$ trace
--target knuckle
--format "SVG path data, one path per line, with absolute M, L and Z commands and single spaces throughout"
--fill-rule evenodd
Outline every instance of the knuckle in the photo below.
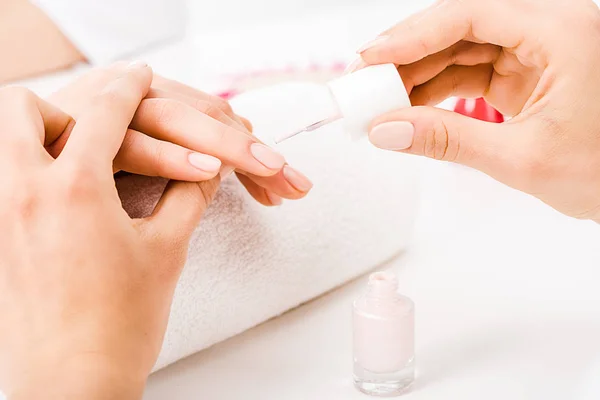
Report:
M 194 189 L 189 192 L 188 196 L 190 197 L 189 200 L 197 207 L 201 209 L 205 208 L 210 204 L 212 197 L 209 190 L 208 190 L 200 183 L 193 185 Z
M 185 110 L 185 106 L 182 104 L 172 100 L 166 99 L 158 99 L 151 102 L 154 108 L 152 111 L 156 118 L 157 124 L 168 126 L 184 118 Z
M 535 131 L 543 133 L 544 140 L 536 135 L 529 137 L 523 138 L 524 142 L 518 147 L 521 149 L 514 164 L 515 172 L 515 176 L 517 176 L 523 190 L 531 193 L 535 193 L 541 191 L 541 185 L 547 184 L 559 173 L 561 168 L 555 163 L 557 150 L 552 143 L 560 143 L 557 139 L 562 136 L 564 130 L 563 125 L 559 119 L 553 115 L 541 113 L 539 123 L 535 125 Z
M 530 151 L 528 154 L 523 156 L 515 163 L 517 176 L 519 177 L 520 185 L 525 191 L 531 192 L 535 192 L 539 191 L 539 183 L 547 173 L 548 167 L 544 160 L 544 158 L 540 151 Z
M 80 162 L 70 165 L 62 170 L 60 174 L 60 180 L 59 187 L 67 203 L 78 203 L 82 201 L 88 201 L 98 197 L 99 187 L 97 174 L 94 168 L 87 167 L 84 160 L 80 160 Z
M 122 74 L 124 62 L 120 62 L 112 65 L 91 70 L 88 74 L 83 77 L 87 78 L 97 84 L 104 85 L 108 84 L 110 81 L 115 79 Z
M 195 109 L 208 116 L 213 119 L 217 120 L 222 121 L 224 116 L 224 111 L 219 107 L 213 103 L 203 100 L 199 99 L 195 101 L 194 107 Z
M 206 115 L 216 120 L 222 121 L 224 116 L 223 112 L 220 108 L 215 106 L 211 104 L 208 104 L 204 112 Z
M 115 166 L 121 169 L 137 173 L 142 173 L 148 176 L 161 176 L 165 169 L 162 163 L 164 157 L 160 149 L 156 151 L 155 147 L 161 147 L 159 142 L 152 139 L 136 131 L 129 130 L 127 133 L 115 160 Z
M 168 162 L 168 158 L 165 149 L 158 142 L 153 145 L 149 147 L 150 158 L 151 162 L 148 163 L 148 173 L 158 176 L 164 176 L 167 171 L 169 163 Z
M 455 161 L 458 155 L 460 138 L 458 132 L 449 130 L 443 119 L 436 119 L 427 131 L 425 141 L 425 156 L 434 159 L 444 161 Z
M 93 102 L 94 107 L 95 106 L 117 108 L 125 108 L 134 103 L 138 103 L 141 98 L 139 92 L 133 85 L 131 80 L 126 75 L 113 81 L 112 84 L 107 85 L 101 93 L 97 95 Z
M 95 109 L 100 108 L 105 108 L 108 106 L 115 105 L 120 108 L 123 104 L 122 100 L 117 92 L 114 87 L 108 87 L 94 97 L 91 102 L 91 108 Z
M 128 130 L 125 136 L 118 153 L 116 157 L 129 157 L 130 154 L 134 152 L 136 148 L 138 148 L 143 144 L 140 141 L 141 135 L 137 134 L 137 132 L 130 130 Z
M 450 83 L 451 95 L 455 95 L 460 92 L 459 91 L 460 87 L 460 82 L 459 78 L 458 73 L 454 73 L 450 75 Z
M 193 185 L 197 189 L 189 192 L 193 196 L 197 206 L 201 209 L 206 209 L 212 202 L 216 193 L 217 193 L 219 186 L 219 179 L 210 179 L 212 180 L 199 182 Z
M 544 191 L 543 186 L 545 186 L 554 179 L 555 173 L 557 168 L 552 155 L 553 151 L 544 141 L 540 141 L 537 136 L 532 138 L 526 138 L 519 148 L 518 153 L 513 155 L 511 164 L 513 169 L 511 176 L 515 177 L 516 187 L 521 190 L 532 194 L 539 193 Z
M 192 107 L 196 110 L 202 113 L 206 113 L 207 109 L 209 109 L 210 103 L 203 99 L 194 99 L 194 102 L 192 103 Z
M 37 97 L 33 92 L 25 88 L 19 87 L 8 87 L 0 90 L 1 96 L 9 99 L 11 103 L 18 107 L 29 108 L 31 105 L 36 103 Z
M 28 188 L 33 186 L 18 185 L 12 190 L 11 197 L 11 208 L 10 206 L 11 214 L 22 220 L 29 219 L 35 212 L 40 202 L 39 198 L 34 191 L 33 191 Z
M 448 60 L 447 64 L 450 65 L 456 65 L 460 54 L 462 53 L 463 48 L 464 48 L 462 43 L 459 43 L 459 46 L 455 45 L 450 47 L 448 51 Z
M 233 110 L 231 106 L 227 101 L 217 97 L 215 97 L 213 103 L 213 104 L 223 112 L 228 115 L 234 115 Z
M 213 200 L 220 186 L 220 179 L 216 178 L 208 181 L 203 181 L 198 184 L 200 187 L 203 194 L 205 204 L 208 206 Z
M 215 143 L 225 143 L 228 136 L 229 136 L 230 130 L 231 128 L 225 124 L 221 123 L 216 123 L 214 129 L 210 130 L 211 141 Z

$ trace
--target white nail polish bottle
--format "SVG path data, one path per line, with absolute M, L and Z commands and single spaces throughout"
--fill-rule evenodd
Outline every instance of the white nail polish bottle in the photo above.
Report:
M 327 124 L 343 118 L 344 128 L 353 140 L 357 140 L 367 135 L 369 126 L 376 117 L 391 111 L 412 106 L 403 82 L 394 63 L 370 66 L 331 81 L 327 84 L 333 105 L 332 109 L 337 111 L 330 116 L 299 131 L 276 138 L 275 142 L 279 143 L 301 133 L 313 131 Z
M 353 319 L 354 383 L 357 389 L 369 395 L 382 396 L 391 396 L 400 395 L 407 392 L 414 380 L 415 372 L 414 337 L 414 303 L 408 298 L 397 293 L 398 282 L 394 274 L 390 272 L 376 272 L 369 277 L 367 292 L 354 302 Z

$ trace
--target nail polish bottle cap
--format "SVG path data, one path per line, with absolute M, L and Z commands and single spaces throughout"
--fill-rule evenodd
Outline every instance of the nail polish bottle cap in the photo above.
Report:
M 329 88 L 337 104 L 340 116 L 344 118 L 344 125 L 346 130 L 355 141 L 367 135 L 369 126 L 376 117 L 391 111 L 412 106 L 403 82 L 394 63 L 380 65 L 370 66 L 334 80 L 328 83 Z

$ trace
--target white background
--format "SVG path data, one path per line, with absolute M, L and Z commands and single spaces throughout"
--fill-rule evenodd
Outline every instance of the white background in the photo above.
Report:
M 592 223 L 570 220 L 527 196 L 513 191 L 470 169 L 423 160 L 422 201 L 414 241 L 409 251 L 386 266 L 400 274 L 401 290 L 415 300 L 417 308 L 417 357 L 419 377 L 414 391 L 406 399 L 545 399 L 600 399 L 600 390 L 591 386 L 600 380 L 600 370 L 592 369 L 600 360 L 600 227 Z M 430 1 L 319 0 L 192 1 L 192 24 L 188 37 L 180 43 L 142 55 L 159 72 L 209 90 L 222 84 L 215 78 L 223 73 L 277 66 L 351 61 L 356 46 Z M 280 317 L 151 376 L 144 400 L 173 399 L 261 399 L 365 399 L 351 387 L 350 312 L 351 302 L 361 291 L 365 283 L 363 278 Z M 29 85 L 44 93 L 70 77 L 70 73 L 56 78 L 32 81 Z

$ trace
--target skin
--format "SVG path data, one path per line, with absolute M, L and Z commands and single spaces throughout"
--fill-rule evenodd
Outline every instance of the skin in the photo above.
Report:
M 311 190 L 312 184 L 307 177 L 287 164 L 282 156 L 280 164 L 268 169 L 252 157 L 250 145 L 261 142 L 253 137 L 251 124 L 235 114 L 226 101 L 162 77 L 155 75 L 151 89 L 140 106 L 115 161 L 115 171 L 123 170 L 134 173 L 180 180 L 199 181 L 213 178 L 220 170 L 223 176 L 235 171 L 240 181 L 257 201 L 266 206 L 279 206 L 285 199 L 301 199 Z M 0 49 L 11 56 L 11 63 L 0 63 L 0 83 L 68 67 L 85 60 L 83 56 L 42 11 L 26 0 L 0 0 Z M 93 70 L 52 96 L 49 100 L 76 119 L 79 113 L 96 93 L 100 91 L 122 65 L 118 64 L 112 67 Z M 188 158 L 192 152 L 212 157 L 212 164 L 223 162 L 221 169 L 202 170 L 194 167 Z M 46 144 L 47 149 L 54 157 L 59 154 L 70 133 L 68 129 L 62 137 Z
M 147 377 L 157 357 L 165 331 L 174 289 L 185 260 L 189 238 L 218 187 L 219 177 L 200 183 L 172 181 L 152 215 L 144 219 L 130 219 L 122 208 L 114 184 L 113 163 L 140 102 L 150 90 L 152 71 L 142 63 L 127 67 L 101 91 L 81 114 L 61 154 L 55 160 L 44 148 L 45 142 L 61 135 L 69 124 L 71 117 L 22 88 L 0 89 L 0 158 L 3 170 L 0 206 L 3 222 L 0 232 L 0 307 L 3 311 L 0 326 L 0 385 L 10 399 L 50 398 L 123 399 L 140 398 Z
M 251 151 L 251 145 L 261 142 L 253 136 L 250 122 L 236 115 L 226 101 L 182 84 L 155 75 L 150 89 L 138 108 L 120 150 L 115 159 L 114 170 L 187 181 L 200 181 L 214 178 L 220 170 L 226 173 L 235 169 L 240 180 L 254 198 L 262 204 L 269 206 L 281 204 L 282 199 L 301 199 L 311 190 L 313 184 L 304 175 L 287 164 L 282 156 L 274 168 L 268 168 L 256 160 Z M 119 72 L 126 63 L 118 63 L 110 67 L 94 69 L 51 96 L 48 100 L 77 120 L 93 99 Z M 213 157 L 222 163 L 221 167 L 211 171 L 199 170 L 189 163 L 189 153 L 199 153 Z M 70 136 L 68 131 L 53 141 L 45 144 L 52 156 L 57 156 Z
M 597 6 L 589 0 L 575 0 L 566 5 L 563 1 L 511 0 L 443 0 L 386 31 L 376 40 L 359 50 L 361 59 L 353 68 L 382 63 L 396 63 L 415 107 L 388 113 L 373 122 L 370 136 L 373 142 L 375 130 L 387 122 L 403 121 L 415 130 L 412 144 L 404 152 L 462 164 L 475 168 L 512 187 L 535 196 L 564 214 L 578 218 L 600 221 L 600 108 L 596 99 L 600 86 L 600 14 Z M 451 96 L 483 97 L 497 109 L 513 118 L 503 124 L 491 124 L 430 107 Z
M 26 0 L 0 0 L 0 48 L 4 55 L 9 55 L 11 62 L 0 63 L 0 84 L 50 71 L 66 68 L 80 62 L 85 61 L 85 57 L 77 49 L 62 33 L 50 19 L 39 9 Z

